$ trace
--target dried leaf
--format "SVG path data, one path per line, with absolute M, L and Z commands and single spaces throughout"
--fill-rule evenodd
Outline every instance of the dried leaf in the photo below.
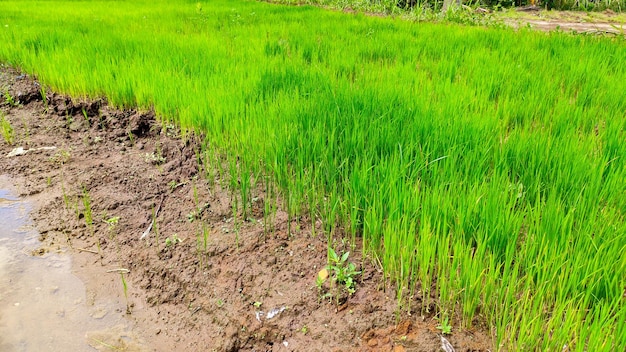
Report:
M 320 282 L 324 282 L 329 276 L 329 271 L 325 268 L 321 270 L 320 270 L 318 274 L 318 279 Z

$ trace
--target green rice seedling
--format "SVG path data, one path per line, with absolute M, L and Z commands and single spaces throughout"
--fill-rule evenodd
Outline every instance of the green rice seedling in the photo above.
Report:
M 251 176 L 249 170 L 244 167 L 241 173 L 240 188 L 239 186 L 242 208 L 242 220 L 245 221 L 248 219 L 248 214 L 251 202 L 250 189 L 250 180 Z
M 8 90 L 5 90 L 3 96 L 4 94 L 4 99 L 7 104 L 12 107 L 16 107 L 20 105 L 18 100 L 17 102 L 13 96 L 12 96 Z
M 78 201 L 76 201 L 76 214 L 79 219 L 82 217 L 84 220 L 87 228 L 92 236 L 96 235 L 93 220 L 93 216 L 91 204 L 91 198 L 88 191 L 85 186 L 82 186 L 82 193 L 80 196 L 80 201 L 82 204 L 82 211 L 79 210 L 78 205 Z M 100 256 L 101 261 L 103 257 L 101 250 L 100 238 L 95 238 L 97 248 L 97 252 Z
M 203 222 L 202 227 L 202 248 L 204 253 L 206 254 L 208 250 L 208 242 L 210 231 L 206 223 Z
M 128 286 L 126 280 L 124 276 L 124 271 L 120 270 L 120 276 L 122 284 L 124 297 L 126 302 L 126 314 L 132 314 L 132 312 L 130 304 L 128 297 Z
M 82 114 L 84 119 L 88 126 L 91 126 L 91 121 L 86 110 L 87 109 L 82 108 L 81 111 Z
M 150 154 L 146 153 L 146 161 L 148 162 L 155 163 L 159 165 L 165 162 L 165 159 L 161 159 L 163 158 L 159 156 L 158 152 L 157 154 L 152 153 Z M 133 146 L 135 145 L 135 135 L 129 130 L 128 129 L 127 134 L 128 140 L 130 141 L 130 145 Z
M 93 225 L 93 216 L 91 206 L 91 199 L 88 191 L 84 185 L 82 188 L 82 195 L 81 200 L 83 207 L 82 216 L 83 214 L 85 222 L 87 226 L 87 227 L 91 229 Z
M 0 110 L 0 131 L 5 141 L 8 145 L 12 145 L 15 141 L 15 132 L 10 122 L 2 112 Z
M 48 99 L 46 91 L 47 90 L 43 87 L 41 87 L 40 92 L 40 96 L 41 96 L 44 108 L 44 113 L 47 114 L 49 106 L 48 105 Z

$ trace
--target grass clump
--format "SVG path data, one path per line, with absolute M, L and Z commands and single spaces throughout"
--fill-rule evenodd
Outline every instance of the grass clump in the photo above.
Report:
M 107 96 L 112 105 L 153 108 L 160 117 L 206 135 L 206 159 L 218 166 L 222 180 L 232 191 L 235 228 L 250 214 L 253 186 L 267 189 L 264 208 L 266 230 L 270 232 L 279 197 L 292 220 L 307 215 L 322 221 L 321 234 L 331 242 L 343 235 L 353 248 L 362 237 L 361 253 L 381 264 L 386 280 L 396 283 L 399 302 L 435 308 L 443 326 L 470 326 L 476 318 L 485 319 L 493 333 L 494 345 L 507 350 L 561 350 L 565 344 L 572 350 L 623 350 L 626 345 L 626 308 L 624 304 L 626 229 L 626 171 L 624 133 L 626 126 L 626 43 L 623 39 L 426 23 L 324 11 L 310 6 L 290 7 L 243 1 L 216 1 L 210 2 L 158 1 L 110 2 L 0 2 L 0 42 L 0 59 L 37 75 L 46 87 L 78 96 Z M 206 232 L 198 231 L 198 243 L 206 242 Z
M 13 145 L 15 141 L 15 132 L 10 122 L 2 112 L 0 110 L 0 133 L 2 134 L 3 138 L 8 145 Z

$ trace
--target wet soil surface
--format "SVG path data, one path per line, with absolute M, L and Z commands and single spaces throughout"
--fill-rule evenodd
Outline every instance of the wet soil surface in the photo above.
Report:
M 140 342 L 132 333 L 132 320 L 118 313 L 125 309 L 125 302 L 114 297 L 96 297 L 87 292 L 83 283 L 71 271 L 71 257 L 65 253 L 56 251 L 39 256 L 33 256 L 32 251 L 38 249 L 40 245 L 37 232 L 32 226 L 29 216 L 30 203 L 14 197 L 10 180 L 6 177 L 0 176 L 0 351 L 8 352 L 19 351 L 61 351 L 86 352 L 101 349 L 108 345 L 123 345 L 128 350 L 143 350 Z
M 74 273 L 84 281 L 87 295 L 95 299 L 111 297 L 127 307 L 111 314 L 117 314 L 132 322 L 132 335 L 142 346 L 112 346 L 124 350 L 184 351 L 442 351 L 441 331 L 433 314 L 423 314 L 406 306 L 398 313 L 394 290 L 385 283 L 379 270 L 367 261 L 362 262 L 356 255 L 350 257 L 362 272 L 357 278 L 356 292 L 351 296 L 340 292 L 338 301 L 320 297 L 331 290 L 327 283 L 319 292 L 316 282 L 317 275 L 326 264 L 327 245 L 323 236 L 313 236 L 311 220 L 303 218 L 288 222 L 286 214 L 279 209 L 268 225 L 273 231 L 264 233 L 264 193 L 255 189 L 252 215 L 245 221 L 233 217 L 230 194 L 221 187 L 220 179 L 197 162 L 198 147 L 192 135 L 182 139 L 176 127 L 158 122 L 150 111 L 117 110 L 108 106 L 105 99 L 87 101 L 67 97 L 44 89 L 32 78 L 3 66 L 0 70 L 0 91 L 7 92 L 0 100 L 0 109 L 15 131 L 12 144 L 0 139 L 0 172 L 13 180 L 21 197 L 35 205 L 31 215 L 40 234 L 40 244 L 30 255 L 43 256 L 59 251 L 72 254 Z M 478 322 L 472 330 L 462 329 L 453 321 L 452 334 L 444 336 L 457 351 L 493 351 L 488 331 Z M 338 243 L 334 246 L 342 252 L 350 249 Z M 416 307 L 422 306 L 417 296 L 412 302 Z

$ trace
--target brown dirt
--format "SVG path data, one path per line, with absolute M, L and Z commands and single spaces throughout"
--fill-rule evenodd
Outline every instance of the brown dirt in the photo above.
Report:
M 626 35 L 626 17 L 622 14 L 618 14 L 610 10 L 599 12 L 561 11 L 552 11 L 536 8 L 536 10 L 530 11 L 525 11 L 509 12 L 502 16 L 503 22 L 515 28 L 519 28 L 527 26 L 534 29 L 542 31 L 552 31 L 557 30 L 580 33 L 595 34 Z M 511 18 L 506 18 L 511 14 L 515 15 Z
M 22 196 L 35 204 L 33 217 L 41 236 L 41 248 L 34 255 L 52 251 L 68 251 L 73 257 L 76 274 L 84 281 L 90 296 L 107 296 L 125 300 L 119 274 L 108 271 L 119 268 L 128 269 L 128 312 L 120 312 L 134 322 L 134 331 L 155 351 L 441 351 L 441 342 L 437 322 L 432 315 L 396 313 L 395 292 L 383 284 L 381 273 L 368 263 L 362 265 L 355 295 L 343 296 L 340 305 L 321 299 L 314 281 L 318 272 L 326 263 L 326 244 L 324 239 L 311 236 L 311 222 L 305 218 L 293 223 L 289 234 L 286 214 L 279 210 L 274 223 L 275 232 L 263 237 L 263 194 L 258 191 L 251 219 L 242 223 L 237 232 L 231 209 L 231 197 L 220 185 L 220 179 L 207 179 L 205 170 L 196 160 L 197 147 L 193 137 L 181 138 L 177 129 L 157 121 L 150 111 L 117 110 L 108 106 L 105 99 L 91 101 L 79 100 L 48 91 L 45 104 L 41 97 L 41 87 L 34 79 L 6 67 L 0 67 L 0 91 L 7 92 L 18 104 L 14 106 L 0 97 L 0 108 L 15 130 L 17 139 L 12 146 L 0 139 L 0 174 L 9 175 L 17 184 Z M 493 351 L 491 339 L 485 329 L 463 330 L 453 323 L 453 333 L 447 337 L 457 351 Z M 287 308 L 272 319 L 257 318 L 257 311 Z M 31 150 L 27 155 L 6 157 L 16 146 Z M 140 239 L 158 209 L 155 225 L 144 241 Z M 93 226 L 86 225 L 89 215 L 82 200 L 89 196 Z M 112 227 L 103 220 L 119 217 L 118 225 Z M 167 245 L 167 239 L 175 242 L 174 235 L 183 242 Z M 206 251 L 204 247 L 203 228 L 207 234 Z M 35 150 L 42 147 L 57 147 L 52 150 Z

